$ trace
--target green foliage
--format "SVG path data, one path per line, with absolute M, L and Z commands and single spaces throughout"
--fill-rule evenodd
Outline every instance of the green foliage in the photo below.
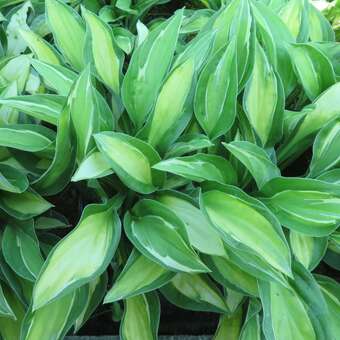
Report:
M 161 311 L 159 294 L 179 308 L 219 314 L 219 321 L 214 340 L 339 340 L 340 284 L 323 269 L 333 267 L 335 273 L 340 270 L 340 72 L 338 37 L 339 1 L 326 5 L 325 16 L 306 0 L 208 0 L 179 2 L 163 0 L 110 1 L 62 0 L 0 1 L 0 340 L 56 340 L 78 331 L 104 302 L 112 312 L 112 319 L 120 322 L 120 337 L 124 340 L 157 340 Z

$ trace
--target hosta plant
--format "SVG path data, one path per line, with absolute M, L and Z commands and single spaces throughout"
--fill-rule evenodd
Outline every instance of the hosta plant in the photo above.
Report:
M 176 2 L 172 1 L 13 1 L 1 1 L 0 54 L 0 335 L 3 340 L 61 339 L 70 332 L 76 333 L 103 302 L 111 308 L 114 320 L 120 322 L 120 337 L 124 340 L 152 340 L 157 338 L 161 311 L 159 297 L 182 309 L 214 313 L 220 318 L 214 340 L 338 340 L 340 335 L 340 287 L 335 272 L 340 269 L 340 89 L 339 49 L 333 29 L 324 16 L 306 0 L 255 1 L 249 0 Z

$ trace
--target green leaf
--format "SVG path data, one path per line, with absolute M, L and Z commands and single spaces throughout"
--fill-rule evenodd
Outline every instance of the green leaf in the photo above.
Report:
M 61 192 L 68 183 L 73 173 L 76 154 L 76 150 L 73 137 L 71 133 L 70 110 L 70 106 L 68 102 L 60 114 L 58 123 L 55 152 L 53 159 L 46 171 L 32 183 L 34 188 L 40 193 L 46 195 L 51 195 Z
M 189 59 L 172 71 L 164 82 L 156 101 L 155 108 L 147 127 L 147 140 L 152 146 L 162 151 L 168 149 L 168 146 L 174 142 L 185 128 L 191 115 L 188 107 L 188 103 L 191 99 L 192 95 L 192 88 L 195 71 L 194 59 Z
M 168 284 L 160 289 L 162 293 L 172 304 L 185 309 L 196 311 L 207 311 L 221 313 L 228 313 L 228 308 L 224 300 L 223 296 L 219 290 L 206 274 L 198 274 L 178 273 Z
M 179 11 L 174 16 L 150 32 L 142 44 L 134 50 L 128 69 L 123 81 L 122 88 L 122 99 L 125 107 L 132 121 L 137 127 L 141 127 L 145 121 L 153 107 L 164 78 L 168 71 L 175 49 L 182 20 L 183 12 Z
M 279 220 L 281 224 L 290 229 L 310 236 L 321 237 L 327 236 L 331 233 L 336 230 L 340 222 L 340 216 L 338 206 L 340 203 L 340 198 L 330 193 L 310 190 L 291 190 L 287 189 L 279 192 L 267 199 L 262 199 L 265 203 L 273 212 Z
M 52 207 L 50 203 L 45 200 L 39 195 L 33 191 L 29 190 L 21 193 L 2 192 L 0 196 L 0 208 L 6 212 L 7 214 L 20 220 L 26 220 L 43 213 Z
M 337 94 L 340 88 L 340 84 L 338 83 L 330 87 L 317 98 L 314 103 L 304 108 L 305 114 L 297 125 L 293 132 L 282 146 L 278 149 L 278 162 L 286 164 L 291 162 L 307 149 L 313 142 L 315 136 L 322 127 L 340 114 L 340 99 Z
M 56 91 L 59 95 L 66 96 L 69 94 L 71 87 L 77 76 L 74 72 L 63 66 L 53 65 L 36 60 L 32 60 L 32 65 L 37 72 L 42 76 L 44 81 L 48 87 Z
M 80 163 L 78 168 L 73 176 L 71 180 L 75 182 L 87 179 L 92 179 L 101 178 L 109 175 L 113 173 L 109 163 L 100 152 L 96 151 L 89 155 Z
M 159 192 L 157 196 L 157 200 L 165 205 L 170 209 L 185 223 L 189 241 L 192 246 L 200 252 L 202 253 L 214 255 L 224 255 L 225 252 L 222 240 L 210 223 L 201 211 L 195 201 L 186 195 L 175 191 L 166 191 L 162 192 Z
M 239 340 L 239 336 L 241 328 L 242 322 L 242 308 L 238 308 L 234 313 L 230 315 L 226 314 L 221 314 L 218 325 L 218 327 L 214 335 L 214 340 Z
M 9 166 L 5 164 L 0 164 L 0 190 L 8 191 L 14 193 L 21 193 L 25 191 L 28 187 L 29 183 L 27 178 L 26 175 L 19 170 L 11 166 Z
M 251 299 L 249 303 L 246 319 L 240 334 L 240 340 L 261 340 L 262 338 L 262 333 L 260 323 L 260 317 L 259 313 L 261 310 L 261 304 L 256 300 Z
M 175 274 L 162 266 L 146 257 L 140 253 L 134 248 L 130 255 L 128 260 L 124 268 L 115 281 L 114 285 L 107 293 L 105 297 L 104 303 L 109 303 L 123 299 L 125 299 L 152 291 L 161 287 L 167 283 Z
M 290 0 L 285 3 L 283 7 L 281 7 L 279 11 L 279 15 L 283 21 L 286 25 L 293 36 L 298 42 L 302 42 L 307 41 L 309 35 L 308 34 L 309 27 L 308 24 L 308 13 L 309 3 L 304 0 Z
M 39 245 L 35 234 L 33 220 L 29 220 L 22 222 L 11 222 L 7 225 L 3 234 L 2 245 L 2 249 L 5 260 L 15 273 L 27 280 L 34 282 L 38 275 L 44 261 L 40 252 Z
M 187 134 L 180 137 L 177 142 L 172 145 L 168 151 L 165 156 L 165 158 L 177 157 L 192 152 L 210 147 L 214 145 L 208 138 L 206 135 L 200 134 Z
M 150 259 L 171 270 L 195 273 L 196 272 L 204 272 L 208 271 L 207 267 L 204 265 L 189 244 L 184 222 L 174 213 L 164 205 L 156 201 L 145 199 L 138 202 L 134 207 L 131 212 L 127 212 L 124 219 L 124 228 L 127 235 L 130 240 L 141 253 Z
M 340 312 L 340 288 L 339 283 L 334 280 L 330 278 L 325 276 L 317 275 L 316 278 L 319 285 L 322 293 L 327 305 L 329 312 L 328 326 L 333 329 L 333 334 L 335 335 L 339 334 L 340 326 L 338 320 L 338 316 Z
M 58 120 L 62 110 L 66 102 L 66 98 L 62 96 L 49 94 L 37 94 L 33 95 L 27 95 L 8 98 L 0 99 L 0 103 L 23 112 L 28 115 L 34 118 L 45 121 L 51 124 L 56 125 L 58 124 Z
M 157 293 L 153 292 L 145 295 L 144 294 L 129 298 L 124 302 L 124 313 L 120 329 L 120 338 L 123 340 L 156 340 L 157 338 L 158 329 L 160 314 L 160 305 Z
M 25 310 L 23 306 L 20 302 L 14 295 L 8 287 L 3 286 L 4 295 L 7 301 L 15 315 L 15 319 L 7 317 L 0 317 L 0 334 L 4 340 L 20 339 L 20 330 L 22 321 L 25 315 Z
M 292 252 L 298 261 L 306 267 L 310 271 L 314 270 L 319 264 L 324 256 L 327 249 L 327 238 L 317 237 L 313 237 L 290 230 L 289 239 Z
M 98 74 L 103 81 L 115 94 L 119 95 L 120 89 L 121 62 L 122 54 L 116 46 L 111 28 L 95 14 L 82 7 L 82 14 L 88 26 L 91 36 L 92 57 Z
M 266 339 L 274 340 L 304 340 L 308 339 L 313 340 L 317 339 L 312 323 L 309 317 L 303 301 L 294 289 L 285 287 L 273 282 L 269 283 L 262 282 L 259 286 L 261 299 L 263 307 L 264 313 L 263 329 Z
M 113 211 L 113 201 L 106 204 L 93 204 L 86 207 L 76 228 L 58 243 L 49 255 L 40 273 L 35 285 L 33 293 L 33 312 L 59 297 L 65 296 L 67 293 L 81 286 L 100 274 L 106 269 L 114 254 L 120 238 L 121 230 L 120 222 L 117 213 Z
M 77 139 L 77 157 L 78 161 L 82 161 L 95 144 L 92 134 L 103 130 L 113 130 L 113 120 L 112 113 L 108 112 L 105 110 L 101 110 L 98 101 L 95 97 L 100 95 L 95 92 L 94 86 L 93 88 L 90 70 L 90 66 L 87 66 L 76 81 L 70 95 L 70 106 L 71 118 L 75 131 Z
M 29 124 L 23 124 L 13 125 L 15 124 L 4 127 L 0 127 L 0 146 L 2 146 L 16 149 L 31 152 L 36 152 L 41 151 L 47 148 L 51 145 L 53 141 L 51 137 L 54 135 L 50 133 L 50 130 L 42 126 Z
M 156 190 L 156 186 L 160 186 L 163 181 L 163 175 L 157 171 L 151 169 L 152 165 L 159 162 L 160 158 L 156 151 L 148 144 L 134 137 L 122 133 L 110 132 L 102 132 L 93 136 L 100 151 L 111 167 L 120 179 L 128 188 L 141 193 L 150 193 Z
M 19 31 L 21 36 L 25 41 L 29 47 L 36 56 L 40 61 L 54 65 L 60 65 L 60 58 L 52 46 L 46 41 L 37 34 L 30 30 L 21 30 Z
M 76 300 L 76 295 L 74 291 L 35 311 L 29 310 L 23 321 L 22 331 L 21 335 L 23 339 L 32 340 L 43 338 L 58 338 L 62 336 L 64 328 L 65 328 L 69 317 Z
M 212 276 L 214 280 L 221 284 L 224 288 L 230 288 L 242 293 L 252 296 L 258 296 L 257 279 L 251 275 L 247 272 L 243 270 L 232 262 L 227 255 L 221 256 L 208 256 L 204 255 L 203 259 L 211 271 L 210 275 Z
M 236 50 L 235 41 L 232 41 L 227 47 L 223 47 L 216 52 L 208 61 L 201 73 L 197 84 L 195 98 L 195 115 L 200 124 L 211 140 L 215 139 L 229 130 L 234 122 L 236 114 L 237 90 L 237 70 L 235 54 Z
M 279 77 L 270 63 L 263 49 L 257 40 L 255 47 L 255 58 L 253 70 L 245 88 L 243 100 L 243 106 L 251 125 L 254 129 L 260 140 L 262 145 L 275 144 L 274 142 L 280 139 L 282 132 L 282 121 L 284 105 L 284 96 L 281 81 Z M 261 93 L 266 93 L 265 97 Z
M 0 282 L 0 317 L 12 318 L 14 319 L 16 318 L 14 313 L 11 308 L 5 296 Z
M 7 55 L 12 56 L 18 55 L 24 52 L 27 46 L 25 40 L 21 37 L 19 33 L 21 29 L 27 29 L 29 28 L 27 24 L 28 19 L 33 9 L 32 4 L 29 0 L 22 5 L 14 8 L 14 12 L 10 17 L 6 30 L 7 42 L 8 46 L 7 47 Z
M 84 58 L 83 56 L 85 44 L 85 26 L 79 14 L 73 9 L 60 0 L 45 0 L 46 8 L 46 18 L 53 35 L 56 44 L 70 64 L 78 71 L 84 67 Z
M 267 182 L 273 178 L 280 176 L 280 170 L 272 161 L 269 157 L 265 150 L 258 146 L 252 143 L 245 141 L 234 141 L 228 144 L 222 143 L 231 153 L 235 157 L 244 165 L 254 178 L 259 189 L 261 189 L 265 184 Z
M 239 189 L 231 186 L 223 186 L 219 189 L 205 189 L 200 198 L 201 207 L 226 243 L 235 248 L 248 249 L 254 252 L 273 267 L 278 270 L 288 275 L 291 275 L 290 264 L 290 252 L 286 241 L 280 226 L 274 215 L 272 215 L 255 199 L 248 196 Z
M 308 8 L 309 31 L 309 36 L 310 40 L 314 42 L 327 41 L 335 41 L 335 34 L 330 23 L 320 11 L 311 4 L 310 4 Z
M 315 139 L 313 146 L 313 156 L 310 164 L 309 175 L 311 177 L 316 177 L 336 166 L 340 160 L 340 156 L 338 155 L 338 151 L 340 144 L 340 119 L 335 119 L 322 128 L 319 132 Z
M 237 176 L 229 161 L 217 155 L 203 154 L 196 154 L 192 156 L 180 157 L 164 160 L 152 166 L 153 168 L 162 171 L 169 172 L 194 181 L 200 182 L 208 180 L 226 184 L 235 184 L 237 181 Z
M 96 278 L 91 281 L 88 285 L 89 287 L 89 291 L 87 295 L 86 304 L 83 309 L 81 313 L 77 318 L 74 328 L 76 333 L 88 320 L 89 320 L 92 314 L 101 303 L 107 289 L 108 279 L 108 275 L 106 271 L 103 274 Z
M 307 96 L 312 101 L 318 97 L 323 92 L 331 86 L 336 83 L 334 71 L 329 59 L 318 49 L 312 45 L 306 44 L 292 44 L 288 47 L 288 51 L 291 57 L 294 67 L 295 72 L 299 80 L 302 85 Z

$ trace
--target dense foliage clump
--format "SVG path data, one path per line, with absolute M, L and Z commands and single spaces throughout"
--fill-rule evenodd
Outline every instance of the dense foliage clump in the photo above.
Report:
M 306 0 L 159 1 L 155 0 L 79 1 L 48 0 L 44 1 L 0 0 L 0 191 L 0 337 L 4 340 L 36 340 L 63 339 L 68 332 L 78 332 L 102 302 L 111 306 L 114 320 L 120 321 L 120 337 L 125 340 L 151 340 L 157 338 L 160 313 L 159 295 L 178 307 L 195 311 L 218 313 L 221 317 L 214 340 L 338 340 L 340 332 L 340 287 L 335 277 L 320 275 L 320 265 L 340 269 L 340 88 L 340 51 L 333 28 L 321 12 Z

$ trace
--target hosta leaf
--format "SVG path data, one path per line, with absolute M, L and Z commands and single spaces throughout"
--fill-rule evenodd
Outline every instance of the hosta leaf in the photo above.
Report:
M 7 301 L 15 315 L 15 319 L 6 317 L 0 317 L 0 334 L 4 340 L 20 339 L 20 330 L 22 321 L 25 315 L 25 311 L 24 307 L 18 299 L 16 298 L 11 290 L 5 286 L 3 286 L 3 291 Z
M 168 284 L 160 289 L 163 295 L 172 303 L 182 308 L 197 311 L 224 312 L 228 312 L 228 308 L 221 293 L 215 285 L 206 274 L 196 274 L 178 273 Z
M 20 54 L 24 52 L 27 46 L 25 40 L 21 37 L 19 33 L 20 29 L 28 29 L 27 20 L 31 11 L 33 10 L 32 4 L 29 0 L 21 6 L 15 7 L 10 18 L 6 29 L 7 43 L 7 55 L 14 56 Z
M 214 340 L 239 340 L 239 336 L 241 328 L 242 322 L 242 308 L 238 308 L 234 313 L 230 315 L 226 314 L 221 314 L 219 321 L 218 327 L 214 335 Z
M 231 127 L 234 121 L 236 113 L 237 81 L 237 71 L 235 54 L 236 52 L 235 40 L 226 47 L 223 47 L 219 50 L 209 59 L 200 76 L 197 84 L 195 98 L 195 115 L 200 124 L 210 139 L 214 139 L 227 132 Z
M 132 121 L 137 127 L 141 127 L 151 110 L 157 97 L 158 92 L 172 60 L 176 45 L 183 14 L 181 10 L 175 15 L 152 31 L 148 35 L 141 45 L 133 52 L 129 67 L 123 81 L 122 88 L 122 99 L 125 107 Z
M 243 88 L 245 84 L 248 80 L 253 64 L 254 60 L 253 50 L 254 46 L 254 37 L 255 39 L 254 31 L 252 31 L 252 16 L 250 10 L 250 4 L 248 0 L 240 0 L 238 9 L 232 22 L 230 29 L 229 35 L 229 39 L 235 36 L 236 38 L 236 47 L 237 67 L 238 71 L 237 71 L 239 87 L 239 91 Z
M 45 200 L 39 195 L 33 191 L 26 191 L 21 193 L 2 192 L 0 196 L 0 208 L 6 212 L 7 214 L 20 220 L 25 220 L 41 214 L 43 213 L 52 207 L 50 203 Z
M 152 167 L 158 170 L 172 173 L 194 181 L 201 182 L 206 180 L 220 182 L 218 183 L 235 184 L 237 181 L 236 173 L 229 162 L 221 157 L 216 155 L 202 154 L 195 154 L 197 155 L 180 157 L 164 160 Z
M 243 101 L 244 109 L 247 115 L 251 125 L 254 129 L 260 140 L 263 145 L 270 143 L 273 144 L 271 139 L 278 140 L 282 132 L 283 98 L 284 100 L 282 85 L 279 78 L 276 74 L 263 49 L 257 41 L 255 47 L 255 58 L 253 70 L 245 88 Z M 266 93 L 265 97 L 261 93 Z
M 159 93 L 153 114 L 148 125 L 147 139 L 150 144 L 160 150 L 166 150 L 171 143 L 177 139 L 186 126 L 190 118 L 191 112 L 188 111 L 187 105 L 192 93 L 192 87 L 195 69 L 195 65 L 193 59 L 189 59 L 173 70 L 165 81 Z
M 302 42 L 307 41 L 308 37 L 308 7 L 309 3 L 304 0 L 290 0 L 280 9 L 279 14 L 282 20 L 286 25 L 293 36 L 298 42 Z
M 287 286 L 287 280 L 283 273 L 276 269 L 267 262 L 261 255 L 253 251 L 245 250 L 238 248 L 233 248 L 227 245 L 226 246 L 226 250 L 229 260 L 236 266 L 258 279 L 261 280 L 270 281 L 268 282 L 274 281 L 282 285 Z
M 200 252 L 202 253 L 214 255 L 224 255 L 225 252 L 222 240 L 210 223 L 200 210 L 194 200 L 187 195 L 172 191 L 166 191 L 158 194 L 157 199 L 173 211 L 185 223 L 189 241 L 192 246 Z
M 59 117 L 54 158 L 45 172 L 32 183 L 35 189 L 41 193 L 47 195 L 52 195 L 61 191 L 68 183 L 72 175 L 74 167 L 76 150 L 73 135 L 71 131 L 70 108 L 69 101 L 63 109 Z
M 311 4 L 310 4 L 308 8 L 309 31 L 309 36 L 310 40 L 314 42 L 327 41 L 335 41 L 335 36 L 334 32 L 330 23 L 321 12 L 317 9 Z
M 320 263 L 327 249 L 327 238 L 317 237 L 313 237 L 297 232 L 291 230 L 289 239 L 292 252 L 298 261 L 305 266 L 308 270 L 314 270 L 316 266 Z
M 211 51 L 213 43 L 215 39 L 215 35 L 209 31 L 202 34 L 203 35 L 198 35 L 187 44 L 184 49 L 176 58 L 171 68 L 173 70 L 186 62 L 191 59 L 194 63 L 196 71 L 200 71 L 207 57 Z
M 329 240 L 328 248 L 334 252 L 340 254 L 340 232 L 335 232 L 331 234 Z
M 246 249 L 250 249 L 276 269 L 290 276 L 290 252 L 287 244 L 282 232 L 281 227 L 275 217 L 265 210 L 257 200 L 249 197 L 239 189 L 229 186 L 220 186 L 220 189 L 214 187 L 205 189 L 200 198 L 202 208 L 225 242 L 231 246 Z
M 261 340 L 262 338 L 262 333 L 260 323 L 260 317 L 259 313 L 261 310 L 261 304 L 256 300 L 250 300 L 250 302 L 248 308 L 246 319 L 240 334 L 240 340 Z
M 0 103 L 23 112 L 28 115 L 34 118 L 45 121 L 51 124 L 56 125 L 58 124 L 58 120 L 63 107 L 66 102 L 66 98 L 62 96 L 57 95 L 45 94 L 44 95 L 38 94 L 33 95 L 29 95 L 0 99 Z
M 248 273 L 240 268 L 227 258 L 229 257 L 225 255 L 226 256 L 203 256 L 204 261 L 212 272 L 210 274 L 214 279 L 216 281 L 226 288 L 228 287 L 245 294 L 253 296 L 258 296 L 257 280 L 252 276 Z
M 75 84 L 70 94 L 70 100 L 69 98 L 70 105 L 71 119 L 74 126 L 77 139 L 77 155 L 78 161 L 82 161 L 87 154 L 95 145 L 92 134 L 100 131 L 101 130 L 113 130 L 113 120 L 112 113 L 102 110 L 96 96 L 100 96 L 96 92 L 92 84 L 90 69 L 89 65 L 80 75 Z
M 316 339 L 329 339 L 336 340 L 337 335 L 331 327 L 329 327 L 330 312 L 327 307 L 327 304 L 323 296 L 320 288 L 312 274 L 298 262 L 293 262 L 294 280 L 290 280 L 291 285 L 303 300 L 305 308 L 308 312 L 309 317 L 313 325 L 316 336 Z
M 112 29 L 115 41 L 118 47 L 122 50 L 127 54 L 131 54 L 132 51 L 134 46 L 135 40 L 135 36 L 128 30 L 122 27 L 113 27 Z
M 57 54 L 53 47 L 46 41 L 37 34 L 30 30 L 19 30 L 20 34 L 27 44 L 32 51 L 40 61 L 54 65 L 60 65 L 60 58 Z
M 109 163 L 100 152 L 96 151 L 86 157 L 80 164 L 77 170 L 73 176 L 71 180 L 75 182 L 87 179 L 99 178 L 107 176 L 113 173 Z
M 330 278 L 325 276 L 317 275 L 316 278 L 319 285 L 322 293 L 327 305 L 329 312 L 329 317 L 328 321 L 330 328 L 333 328 L 333 334 L 335 335 L 339 334 L 340 326 L 338 320 L 338 316 L 340 312 L 340 288 L 339 283 L 334 280 Z
M 160 158 L 156 151 L 148 144 L 138 139 L 121 133 L 109 132 L 102 132 L 94 136 L 98 147 L 101 152 L 114 171 L 124 184 L 131 189 L 141 193 L 149 193 L 155 191 L 156 187 L 162 184 L 163 179 L 163 175 L 157 171 L 150 169 L 152 165 L 160 161 Z
M 89 288 L 87 295 L 86 304 L 83 309 L 80 315 L 78 316 L 74 327 L 76 332 L 86 323 L 98 306 L 102 301 L 107 289 L 108 279 L 107 271 L 102 274 L 94 279 L 88 284 Z
M 153 292 L 145 295 L 144 294 L 129 298 L 124 302 L 124 313 L 120 329 L 120 336 L 122 340 L 156 340 L 157 336 L 160 314 L 160 305 L 157 293 Z
M 5 296 L 0 282 L 0 317 L 7 317 L 15 319 L 15 315 L 10 306 Z
M 317 339 L 312 323 L 309 317 L 303 301 L 298 294 L 293 288 L 288 288 L 273 282 L 269 283 L 262 282 L 259 285 L 261 299 L 263 307 L 264 313 L 263 329 L 266 339 L 274 340 L 304 340 L 308 339 L 313 340 Z
M 5 164 L 0 164 L 0 190 L 8 191 L 10 192 L 17 193 L 21 193 L 25 191 L 28 187 L 29 183 L 27 178 L 26 175 L 19 170 L 11 166 L 9 166 Z
M 157 263 L 157 262 L 152 261 L 134 249 L 131 253 L 129 258 L 124 268 L 116 280 L 113 286 L 106 295 L 104 303 L 110 303 L 122 299 L 126 299 L 137 295 L 146 293 L 161 287 L 167 283 L 175 274 Z
M 338 151 L 340 144 L 340 119 L 335 119 L 322 128 L 315 139 L 313 146 L 313 155 L 312 160 L 310 164 L 309 177 L 316 177 L 333 167 L 337 166 L 340 160 L 340 156 L 338 155 Z
M 0 127 L 0 145 L 3 146 L 20 150 L 31 152 L 37 152 L 43 150 L 47 148 L 51 145 L 53 141 L 52 139 L 53 133 L 50 133 L 50 130 L 42 126 L 36 125 L 27 124 L 13 125 L 15 124 L 4 127 Z
M 35 285 L 33 293 L 33 311 L 40 308 L 59 297 L 64 296 L 69 292 L 81 286 L 102 273 L 105 269 L 111 260 L 118 244 L 120 238 L 121 230 L 120 222 L 117 214 L 113 210 L 113 201 L 106 204 L 93 204 L 86 207 L 76 228 L 58 243 L 49 255 L 40 273 Z
M 300 124 L 297 124 L 296 128 L 283 145 L 278 151 L 278 157 L 279 163 L 287 163 L 292 161 L 307 149 L 312 143 L 316 134 L 322 127 L 340 114 L 340 101 L 337 94 L 339 92 L 340 84 L 338 83 L 329 88 L 318 97 L 313 104 L 304 108 L 306 115 L 302 117 Z
M 44 81 L 48 87 L 56 91 L 59 95 L 66 96 L 68 95 L 72 85 L 75 80 L 77 76 L 74 72 L 63 66 L 53 65 L 36 60 L 32 60 L 32 64 L 36 71 L 42 76 Z
M 164 158 L 176 157 L 184 155 L 197 150 L 204 149 L 210 147 L 214 145 L 208 138 L 206 135 L 200 134 L 188 134 L 180 137 L 177 142 L 173 144 L 166 154 Z
M 246 141 L 234 141 L 228 144 L 224 143 L 223 144 L 232 154 L 235 157 L 244 165 L 254 178 L 259 189 L 267 182 L 273 178 L 280 176 L 280 170 L 272 161 L 269 157 L 265 150 L 254 144 Z
M 110 26 L 109 26 L 97 16 L 93 13 L 83 8 L 82 13 L 91 34 L 91 44 L 93 61 L 98 74 L 103 81 L 114 93 L 119 94 L 120 90 L 120 84 L 121 62 L 122 54 L 116 46 Z
M 282 81 L 286 98 L 291 93 L 296 85 L 296 78 L 293 70 L 292 65 L 287 49 L 287 44 L 296 42 L 288 28 L 277 14 L 262 2 L 252 2 L 252 8 L 260 36 L 264 43 L 265 49 L 267 50 L 268 58 L 273 65 L 277 67 L 277 71 Z M 275 45 L 275 50 L 273 45 Z
M 327 236 L 337 228 L 340 222 L 340 216 L 338 206 L 340 203 L 340 198 L 330 193 L 317 191 L 289 190 L 289 189 L 277 193 L 273 196 L 267 199 L 264 199 L 265 204 L 274 212 L 282 225 L 295 231 L 311 236 L 322 237 Z
M 164 205 L 156 201 L 145 199 L 138 202 L 131 211 L 126 214 L 124 220 L 124 229 L 129 239 L 140 252 L 147 257 L 165 267 L 175 271 L 192 272 L 204 272 L 208 271 L 207 267 L 203 264 L 197 255 L 188 243 L 188 239 L 184 222 L 174 213 Z
M 334 71 L 332 66 L 329 60 L 320 50 L 313 46 L 308 44 L 292 44 L 288 47 L 288 51 L 291 57 L 294 66 L 295 72 L 309 99 L 312 101 L 320 95 L 324 91 L 336 82 Z
M 30 72 L 31 56 L 27 55 L 20 55 L 20 56 L 10 59 L 5 66 L 1 68 L 0 73 L 1 79 L 6 81 L 10 83 L 17 81 L 18 91 L 20 94 L 24 89 Z
M 85 44 L 85 26 L 79 14 L 73 9 L 60 0 L 46 0 L 46 15 L 49 26 L 53 34 L 54 40 L 65 57 L 76 70 L 81 70 L 84 65 L 84 58 L 83 56 Z
M 2 242 L 2 249 L 5 260 L 15 273 L 27 280 L 34 282 L 42 266 L 44 261 L 40 252 L 39 245 L 35 234 L 33 220 L 28 220 L 20 223 L 16 222 L 12 222 L 7 225 L 4 231 Z
M 33 312 L 30 308 L 23 321 L 22 334 L 23 339 L 32 340 L 38 339 L 44 337 L 49 339 L 61 337 L 66 326 L 69 317 L 76 299 L 76 293 L 74 291 Z
M 337 175 L 329 175 L 329 177 L 321 180 L 321 176 L 317 179 L 306 178 L 292 177 L 279 177 L 275 178 L 268 182 L 266 184 L 260 191 L 267 197 L 273 196 L 277 194 L 288 190 L 293 191 L 319 192 L 331 194 L 338 197 L 340 194 L 340 186 L 337 185 L 336 179 Z

